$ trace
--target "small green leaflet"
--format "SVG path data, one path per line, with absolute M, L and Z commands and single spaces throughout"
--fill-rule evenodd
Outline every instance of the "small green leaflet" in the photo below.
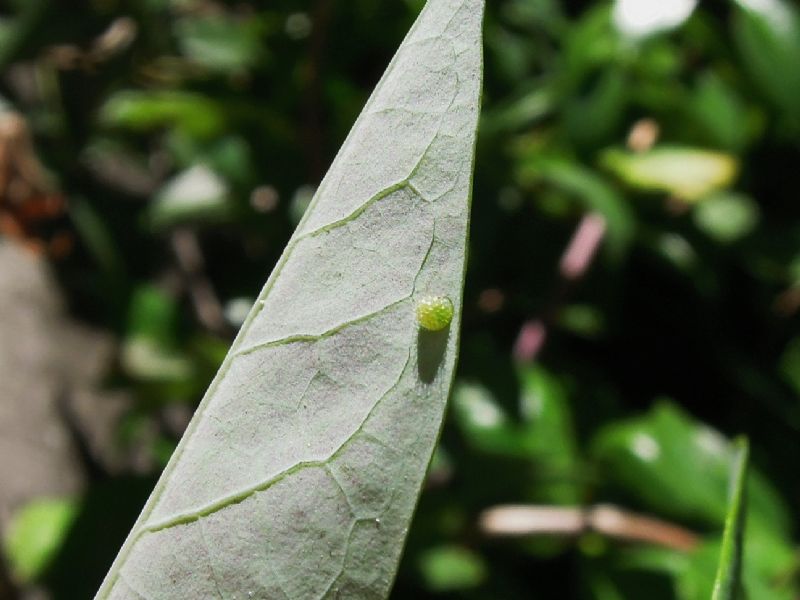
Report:
M 731 470 L 730 495 L 728 509 L 720 554 L 720 559 L 713 590 L 712 600 L 735 600 L 740 599 L 743 541 L 746 511 L 746 498 L 745 489 L 749 452 L 749 445 L 746 438 L 738 438 L 736 442 L 736 453 Z
M 389 593 L 418 495 L 439 433 L 456 361 L 482 67 L 481 27 L 485 0 L 429 0 L 357 121 L 267 283 L 96 597 L 118 600 L 385 598 Z M 434 334 L 422 332 L 415 313 L 419 300 L 432 296 L 447 297 L 453 305 L 448 328 Z

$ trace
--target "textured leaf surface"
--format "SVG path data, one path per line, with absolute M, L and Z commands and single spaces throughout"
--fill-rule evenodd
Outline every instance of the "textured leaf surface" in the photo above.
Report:
M 746 500 L 745 485 L 747 473 L 749 447 L 746 438 L 737 440 L 737 450 L 731 470 L 730 497 L 718 568 L 712 596 L 712 600 L 735 600 L 740 597 L 740 585 L 742 565 L 742 551 L 746 509 Z
M 381 598 L 388 593 L 424 475 L 438 434 L 451 382 L 457 348 L 475 136 L 480 97 L 482 0 L 430 0 L 353 129 L 268 282 L 97 596 L 112 599 L 259 598 Z M 455 306 L 451 327 L 439 332 L 421 332 L 415 316 L 415 300 L 428 296 L 448 296 Z

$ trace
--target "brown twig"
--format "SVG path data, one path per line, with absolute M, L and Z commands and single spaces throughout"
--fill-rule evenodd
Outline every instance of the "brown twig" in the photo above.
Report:
M 513 352 L 515 358 L 521 363 L 530 363 L 534 361 L 543 347 L 547 337 L 548 330 L 557 317 L 559 312 L 572 288 L 584 277 L 592 265 L 606 233 L 606 223 L 602 215 L 593 212 L 585 215 L 580 222 L 561 259 L 559 269 L 561 278 L 550 303 L 540 319 L 530 319 L 523 324 L 518 335 Z M 630 130 L 627 140 L 628 147 L 635 152 L 644 152 L 652 148 L 660 138 L 660 127 L 656 121 L 648 118 L 637 121 Z M 685 211 L 685 203 L 681 203 Z
M 591 266 L 606 232 L 606 225 L 605 220 L 599 213 L 589 213 L 583 217 L 560 261 L 559 270 L 564 281 L 573 282 L 580 280 L 586 273 Z
M 198 239 L 195 233 L 188 229 L 176 229 L 170 236 L 170 242 L 194 307 L 198 319 L 209 331 L 226 336 L 230 334 L 230 328 L 226 320 L 219 300 L 213 287 L 205 274 L 205 263 Z
M 91 46 L 87 51 L 73 44 L 64 44 L 51 46 L 46 50 L 45 58 L 54 64 L 57 68 L 66 70 L 77 69 L 84 69 L 89 70 L 104 62 L 108 61 L 128 48 L 134 41 L 138 33 L 138 27 L 135 21 L 130 17 L 119 17 L 113 21 L 103 33 L 92 41 Z
M 616 539 L 650 544 L 685 552 L 695 549 L 700 541 L 699 536 L 685 528 L 648 516 L 641 515 L 608 505 L 598 505 L 586 508 L 525 505 L 504 505 L 488 509 L 481 514 L 478 524 L 481 532 L 489 537 L 524 537 L 541 535 L 574 537 L 591 531 Z

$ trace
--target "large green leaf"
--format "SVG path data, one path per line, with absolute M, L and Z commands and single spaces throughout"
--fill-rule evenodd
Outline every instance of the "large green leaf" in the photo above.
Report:
M 638 190 L 667 193 L 689 202 L 699 201 L 711 193 L 725 188 L 731 184 L 738 174 L 739 164 L 736 158 L 730 154 L 689 147 L 665 146 L 638 153 L 630 152 L 612 148 L 603 153 L 602 162 L 606 168 L 631 187 Z
M 482 68 L 481 31 L 483 0 L 430 0 L 359 118 L 249 316 L 174 455 L 96 597 L 120 599 L 385 597 L 391 585 L 407 530 L 440 427 L 456 359 L 475 140 Z M 415 318 L 415 302 L 432 295 L 449 296 L 456 310 L 451 326 L 439 332 L 422 332 Z
M 736 454 L 731 470 L 730 496 L 718 568 L 712 595 L 712 600 L 734 600 L 740 596 L 740 587 L 743 539 L 746 510 L 746 497 L 745 486 L 748 462 L 749 448 L 746 439 L 741 439 L 736 441 Z
M 646 415 L 609 424 L 596 435 L 592 445 L 592 455 L 605 466 L 610 477 L 651 509 L 676 518 L 700 521 L 716 527 L 724 523 L 727 514 L 726 503 L 730 466 L 735 454 L 734 446 L 718 432 L 696 421 L 675 404 L 661 399 Z M 760 472 L 752 469 L 747 482 L 750 526 L 779 536 L 790 529 L 788 511 L 775 490 Z
M 151 91 L 129 90 L 116 93 L 107 100 L 100 110 L 100 121 L 109 126 L 139 131 L 148 131 L 166 126 L 173 126 L 179 131 L 193 138 L 207 139 L 220 134 L 225 126 L 225 115 L 220 105 L 207 97 L 191 92 L 171 90 Z
M 785 114 L 789 123 L 794 130 L 800 125 L 800 71 L 797 67 L 800 56 L 800 11 L 795 3 L 782 0 L 759 1 L 753 0 L 734 0 L 737 7 L 734 15 L 733 26 L 734 37 L 742 56 L 744 65 L 766 98 Z

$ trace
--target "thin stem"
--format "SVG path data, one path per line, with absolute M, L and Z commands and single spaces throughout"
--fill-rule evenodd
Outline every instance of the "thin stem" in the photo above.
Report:
M 589 532 L 595 532 L 611 538 L 628 541 L 646 543 L 684 552 L 688 552 L 696 548 L 701 538 L 694 532 L 674 524 L 651 517 L 634 513 L 611 505 L 598 505 L 586 508 L 527 505 L 504 505 L 488 509 L 480 515 L 478 525 L 481 532 L 488 537 L 521 537 L 545 535 L 556 536 L 577 536 Z
M 200 245 L 196 235 L 193 231 L 186 229 L 178 229 L 171 234 L 170 239 L 171 245 L 187 287 L 199 321 L 210 331 L 223 335 L 230 334 L 230 328 L 225 319 L 223 310 L 214 288 L 205 273 L 205 263 Z

